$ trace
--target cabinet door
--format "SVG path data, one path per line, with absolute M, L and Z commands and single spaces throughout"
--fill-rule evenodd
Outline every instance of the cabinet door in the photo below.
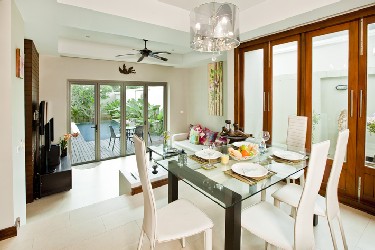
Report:
M 357 191 L 361 201 L 369 203 L 374 207 L 375 201 L 375 99 L 373 96 L 375 93 L 375 36 L 375 17 L 364 19 L 360 26 L 363 40 L 363 45 L 360 50 L 360 67 L 359 92 L 358 126 L 357 168 L 358 170 L 357 176 L 357 180 L 361 188 Z
M 330 146 L 326 170 L 323 181 L 322 189 L 325 190 L 325 185 L 328 180 L 335 151 L 338 132 L 345 127 L 349 127 L 350 133 L 347 153 L 340 179 L 339 188 L 340 193 L 353 198 L 357 196 L 355 175 L 356 147 L 357 86 L 358 80 L 358 22 L 351 22 L 307 33 L 306 36 L 306 80 L 308 92 L 306 110 L 309 117 L 308 142 L 313 143 L 330 140 Z

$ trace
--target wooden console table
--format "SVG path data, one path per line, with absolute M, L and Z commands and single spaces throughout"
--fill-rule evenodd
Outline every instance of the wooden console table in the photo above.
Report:
M 70 158 L 67 156 L 61 158 L 61 161 L 54 172 L 43 174 L 38 174 L 39 184 L 39 198 L 44 197 L 53 194 L 61 192 L 70 190 L 72 187 L 72 174 Z

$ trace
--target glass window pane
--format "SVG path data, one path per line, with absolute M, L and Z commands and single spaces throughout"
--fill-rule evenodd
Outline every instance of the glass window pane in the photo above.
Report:
M 72 164 L 80 164 L 86 162 L 95 160 L 95 85 L 71 84 L 71 105 L 70 109 L 71 121 L 71 133 L 77 133 L 78 131 L 78 136 L 71 139 Z
M 367 115 L 366 134 L 365 153 L 366 159 L 365 166 L 375 167 L 375 98 L 372 96 L 375 92 L 375 24 L 369 24 L 368 27 L 368 36 L 367 47 L 368 45 L 367 52 L 368 50 L 367 59 L 367 104 Z
M 126 155 L 133 154 L 135 153 L 133 140 L 132 138 L 134 134 L 142 138 L 143 138 L 144 134 L 144 86 L 126 86 Z
M 120 85 L 100 85 L 100 150 L 100 158 L 103 159 L 120 156 L 121 141 L 120 139 L 121 135 L 120 131 L 121 111 L 121 98 Z
M 348 61 L 349 51 L 348 30 L 337 32 L 319 36 L 313 38 L 312 59 L 312 106 L 313 110 L 312 119 L 312 142 L 315 143 L 327 140 L 331 141 L 329 153 L 329 158 L 333 159 L 339 129 L 347 126 L 348 100 Z
M 164 119 L 164 86 L 148 86 L 148 112 L 149 134 L 148 132 L 149 138 L 149 145 L 158 145 L 163 143 Z
M 245 66 L 244 87 L 245 105 L 244 109 L 245 115 L 245 126 L 244 131 L 247 133 L 251 133 L 255 135 L 263 130 L 263 107 L 264 77 L 263 73 L 264 71 L 263 67 L 264 63 L 264 53 L 262 48 L 258 50 L 250 51 L 245 53 Z
M 272 144 L 279 146 L 286 146 L 286 139 L 288 123 L 288 116 L 293 115 L 297 115 L 297 73 L 298 69 L 297 65 L 298 61 L 298 51 L 297 53 L 298 41 L 273 46 L 273 61 L 272 96 L 273 100 L 272 111 Z

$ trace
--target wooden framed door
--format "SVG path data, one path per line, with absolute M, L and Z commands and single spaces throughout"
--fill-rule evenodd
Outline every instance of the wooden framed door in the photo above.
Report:
M 357 174 L 356 176 L 359 187 L 358 192 L 358 197 L 361 202 L 367 204 L 371 207 L 375 207 L 375 132 L 375 100 L 372 96 L 375 92 L 375 37 L 375 16 L 373 16 L 368 18 L 362 19 L 359 26 L 361 34 L 360 33 L 361 44 L 359 54 L 359 60 L 360 64 L 359 69 L 359 105 L 358 109 L 357 152 Z
M 269 52 L 269 44 L 262 44 L 243 49 L 240 53 L 239 59 L 242 70 L 242 74 L 239 75 L 240 81 L 238 92 L 243 96 L 239 100 L 237 110 L 235 110 L 235 121 L 239 123 L 240 127 L 243 127 L 245 132 L 257 136 L 261 131 L 269 129 L 268 120 L 268 115 L 270 111 L 270 98 L 268 82 L 269 72 L 268 64 Z
M 269 78 L 270 82 L 267 86 L 268 103 L 267 112 L 268 130 L 271 136 L 270 142 L 274 145 L 286 147 L 286 139 L 288 124 L 288 116 L 293 115 L 302 115 L 299 108 L 300 96 L 301 96 L 300 79 L 300 35 L 296 35 L 276 40 L 271 42 L 269 48 L 270 49 L 268 63 L 267 63 L 269 70 Z
M 350 132 L 347 154 L 342 171 L 339 184 L 339 194 L 355 199 L 357 195 L 356 188 L 356 157 L 357 137 L 356 133 L 357 125 L 358 69 L 358 22 L 354 21 L 306 33 L 306 97 L 306 115 L 309 117 L 308 122 L 308 133 L 307 144 L 315 143 L 327 140 L 331 141 L 328 159 L 321 190 L 325 193 L 325 187 L 330 173 L 335 150 L 338 132 L 340 127 L 347 126 Z

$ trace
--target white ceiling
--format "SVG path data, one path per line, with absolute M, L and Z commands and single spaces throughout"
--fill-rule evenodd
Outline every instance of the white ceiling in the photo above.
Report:
M 15 0 L 25 23 L 25 37 L 34 41 L 40 54 L 60 56 L 64 56 L 133 62 L 138 59 L 134 55 L 116 59 L 115 55 L 133 53 L 135 49 L 141 49 L 145 46 L 142 39 L 149 39 L 147 47 L 154 51 L 170 51 L 172 55 L 166 55 L 168 62 L 163 62 L 149 57 L 141 63 L 156 64 L 179 67 L 189 67 L 207 63 L 212 55 L 192 51 L 189 47 L 189 10 L 205 1 L 198 0 L 138 0 L 134 1 L 114 0 Z M 240 37 L 242 41 L 288 28 L 325 17 L 374 3 L 373 0 L 250 0 L 227 0 L 239 6 L 240 12 Z

